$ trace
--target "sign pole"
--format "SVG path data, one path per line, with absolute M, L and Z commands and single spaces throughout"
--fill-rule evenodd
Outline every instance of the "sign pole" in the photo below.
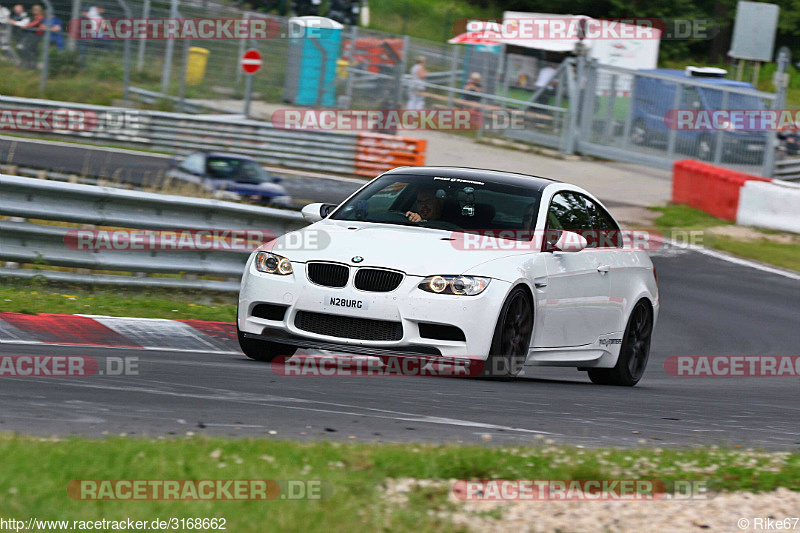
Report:
M 245 100 L 245 104 L 244 111 L 245 118 L 250 119 L 250 107 L 252 95 L 253 74 L 246 74 Z
M 257 49 L 249 49 L 241 56 L 240 62 L 241 70 L 246 74 L 245 101 L 244 113 L 246 118 L 250 118 L 250 108 L 252 97 L 252 92 L 253 76 L 261 67 L 263 62 L 262 57 Z

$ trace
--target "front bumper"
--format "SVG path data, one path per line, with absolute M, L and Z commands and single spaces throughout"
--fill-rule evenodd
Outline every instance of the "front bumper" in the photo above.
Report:
M 417 288 L 423 277 L 406 275 L 398 288 L 393 291 L 380 293 L 361 291 L 352 286 L 353 270 L 350 281 L 345 288 L 324 287 L 311 283 L 306 276 L 306 264 L 293 263 L 294 273 L 285 277 L 258 272 L 250 261 L 243 279 L 238 304 L 239 330 L 247 336 L 301 347 L 376 355 L 395 355 L 424 354 L 485 359 L 489 351 L 499 311 L 511 286 L 508 282 L 493 279 L 482 294 L 475 296 L 460 296 L 428 293 Z M 391 341 L 365 340 L 318 334 L 298 328 L 294 320 L 300 311 L 348 317 L 396 322 L 402 323 L 402 337 Z M 464 341 L 434 339 L 421 337 L 419 327 L 420 322 L 455 326 L 464 333 Z M 281 305 L 287 307 L 283 320 L 272 320 L 253 316 L 253 307 L 262 303 Z M 361 301 L 362 308 L 344 308 L 330 305 L 330 298 Z

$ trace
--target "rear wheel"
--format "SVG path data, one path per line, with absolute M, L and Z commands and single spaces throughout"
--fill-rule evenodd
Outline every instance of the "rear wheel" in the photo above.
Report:
M 649 358 L 651 336 L 653 328 L 653 316 L 651 308 L 645 300 L 641 300 L 635 306 L 627 325 L 617 362 L 614 368 L 608 369 L 589 369 L 588 374 L 591 381 L 596 384 L 626 386 L 633 386 L 637 384 L 643 375 Z
M 516 287 L 505 301 L 499 315 L 492 342 L 489 355 L 485 363 L 482 376 L 503 379 L 511 379 L 521 371 L 528 354 L 533 327 L 533 307 L 529 294 L 521 287 Z

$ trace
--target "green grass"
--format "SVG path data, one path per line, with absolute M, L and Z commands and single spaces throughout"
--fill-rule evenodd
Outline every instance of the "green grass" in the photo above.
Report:
M 714 248 L 736 255 L 757 260 L 788 269 L 800 271 L 800 245 L 773 242 L 765 239 L 754 241 L 742 241 L 720 236 L 715 239 Z
M 659 227 L 666 228 L 699 229 L 724 225 L 730 225 L 732 222 L 717 218 L 703 211 L 679 204 L 672 204 L 665 207 L 654 207 L 650 209 L 663 213 L 660 217 L 655 220 L 655 224 Z
M 176 518 L 226 518 L 228 531 L 355 531 L 454 531 L 454 526 L 445 518 L 428 512 L 453 508 L 445 501 L 453 479 L 659 479 L 669 488 L 674 480 L 705 480 L 712 490 L 772 491 L 779 486 L 800 491 L 800 454 L 712 448 L 673 450 L 644 448 L 629 450 L 593 450 L 553 446 L 548 444 L 497 448 L 476 446 L 313 442 L 301 443 L 264 439 L 184 438 L 157 440 L 113 437 L 101 440 L 73 438 L 55 440 L 8 436 L 0 441 L 3 464 L 0 475 L 0 517 L 79 520 L 118 519 L 146 520 Z M 66 488 L 71 479 L 235 479 L 324 480 L 334 490 L 328 498 L 312 501 L 239 502 L 235 501 L 84 501 L 69 499 Z M 442 480 L 437 486 L 414 490 L 409 496 L 409 505 L 390 504 L 383 497 L 383 484 L 392 479 L 407 478 Z
M 83 286 L 67 286 L 37 281 L 12 281 L 4 280 L 0 290 L 0 311 L 5 312 L 73 314 L 92 314 L 148 318 L 163 318 L 192 319 L 233 322 L 235 318 L 236 310 L 233 296 L 210 297 L 206 295 L 183 291 L 166 291 L 162 289 L 134 290 L 123 288 L 94 288 Z
M 770 237 L 780 233 L 766 230 L 757 230 L 757 235 L 762 234 L 764 238 L 738 239 L 725 235 L 715 235 L 712 231 L 704 234 L 702 240 L 703 245 L 736 255 L 793 270 L 800 271 L 800 238 L 795 236 L 792 243 L 775 242 Z M 658 230 L 668 230 L 678 232 L 704 229 L 732 225 L 729 221 L 717 218 L 709 214 L 685 205 L 672 204 L 665 207 L 653 207 L 652 210 L 662 213 L 654 222 Z

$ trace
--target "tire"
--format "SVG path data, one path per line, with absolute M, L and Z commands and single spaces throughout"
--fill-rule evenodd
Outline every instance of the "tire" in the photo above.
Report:
M 298 348 L 294 346 L 287 345 L 271 342 L 245 338 L 243 334 L 238 328 L 238 312 L 237 314 L 237 335 L 239 344 L 242 351 L 249 358 L 257 361 L 266 362 L 270 362 L 277 357 L 282 356 L 288 357 L 294 354 Z
M 710 135 L 702 135 L 698 141 L 696 152 L 698 159 L 705 161 L 709 161 L 713 160 L 713 153 L 714 149 L 712 144 L 713 140 Z
M 630 131 L 629 136 L 631 143 L 637 146 L 646 146 L 648 143 L 648 139 L 647 137 L 648 133 L 643 119 L 639 118 L 640 119 L 635 120 Z
M 485 362 L 481 376 L 496 379 L 512 379 L 521 371 L 529 350 L 534 321 L 533 304 L 529 295 L 522 287 L 518 286 L 512 290 L 502 307 L 498 317 L 489 354 Z
M 589 369 L 588 374 L 591 381 L 596 384 L 622 386 L 627 386 L 631 387 L 637 384 L 643 376 L 649 357 L 651 336 L 653 328 L 653 316 L 652 309 L 646 300 L 640 300 L 633 309 L 626 328 L 616 366 L 610 369 Z

